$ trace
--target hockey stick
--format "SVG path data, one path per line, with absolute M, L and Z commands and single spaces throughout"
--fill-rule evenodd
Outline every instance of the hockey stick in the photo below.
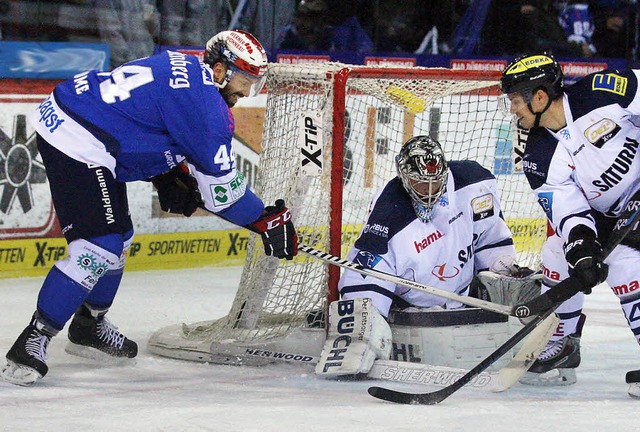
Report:
M 545 293 L 554 292 L 550 295 L 542 295 L 525 304 L 533 304 L 533 306 L 519 306 L 520 308 L 525 307 L 528 314 L 536 307 L 546 307 L 543 312 L 537 315 L 518 332 L 475 367 L 453 384 L 435 392 L 416 394 L 396 391 L 379 387 L 371 387 L 368 391 L 370 395 L 380 399 L 396 403 L 433 405 L 441 402 L 472 380 L 475 376 L 484 371 L 540 325 L 560 304 L 574 295 L 583 288 L 578 278 L 570 276 Z M 636 226 L 640 217 L 640 207 L 623 223 L 617 224 L 610 238 L 609 243 L 603 252 L 604 260 Z M 630 200 L 628 204 L 636 204 L 639 202 Z M 518 306 L 514 310 L 518 310 Z
M 387 401 L 402 404 L 410 404 L 433 405 L 441 402 L 468 383 L 472 381 L 477 375 L 483 372 L 501 357 L 508 352 L 529 334 L 535 330 L 540 325 L 553 313 L 554 309 L 550 309 L 537 316 L 509 339 L 480 363 L 452 384 L 435 392 L 423 393 L 408 393 L 374 386 L 369 388 L 368 391 L 371 396 Z M 535 358 L 531 358 L 531 363 L 535 362 Z
M 558 316 L 552 315 L 547 318 L 527 339 L 518 352 L 508 364 L 498 371 L 489 373 L 483 371 L 472 377 L 467 384 L 471 387 L 488 389 L 494 392 L 499 392 L 507 390 L 515 384 L 529 368 L 535 360 L 556 328 L 559 322 Z M 384 360 L 376 360 L 372 368 L 366 376 L 370 378 L 406 383 L 432 385 L 449 386 L 464 376 L 468 371 L 461 369 L 416 363 Z
M 518 317 L 523 318 L 539 314 L 548 309 L 572 297 L 584 288 L 575 277 L 571 277 L 561 282 L 547 291 L 543 294 L 529 301 L 519 305 L 514 306 L 512 315 Z M 634 195 L 627 203 L 627 207 L 635 205 L 639 207 L 626 220 L 624 224 L 620 218 L 612 232 L 608 244 L 603 251 L 603 261 L 613 251 L 630 232 L 636 229 L 640 218 L 640 192 Z
M 356 263 L 324 252 L 304 244 L 299 244 L 299 250 L 308 255 L 312 256 L 330 264 L 355 271 L 361 274 L 379 279 L 388 281 L 402 286 L 459 302 L 471 306 L 509 316 L 512 315 L 513 310 L 512 307 L 490 302 L 475 298 L 461 295 L 426 285 L 373 269 L 364 267 Z

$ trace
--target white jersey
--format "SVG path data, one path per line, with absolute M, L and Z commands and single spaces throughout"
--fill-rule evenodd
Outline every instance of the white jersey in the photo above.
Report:
M 396 176 L 373 199 L 368 220 L 348 257 L 360 265 L 461 295 L 468 295 L 469 286 L 476 271 L 488 269 L 501 257 L 510 256 L 515 260 L 516 254 L 510 231 L 501 214 L 495 176 L 474 161 L 451 161 L 449 165 L 447 190 L 436 204 L 430 221 L 426 223 L 417 218 L 411 199 Z M 445 299 L 357 273 L 347 269 L 340 280 L 339 289 L 343 299 L 370 297 L 382 315 L 387 316 L 394 296 L 398 296 L 412 305 L 423 307 L 441 306 L 451 310 L 464 306 L 459 302 Z
M 627 69 L 619 71 L 608 70 L 592 74 L 566 89 L 563 102 L 567 126 L 557 132 L 544 128 L 535 128 L 530 131 L 524 157 L 524 170 L 530 184 L 554 228 L 565 240 L 573 227 L 582 223 L 597 232 L 591 212 L 592 208 L 610 217 L 616 217 L 620 215 L 630 197 L 640 189 L 640 162 L 636 156 L 640 142 L 640 94 L 637 90 L 640 71 Z

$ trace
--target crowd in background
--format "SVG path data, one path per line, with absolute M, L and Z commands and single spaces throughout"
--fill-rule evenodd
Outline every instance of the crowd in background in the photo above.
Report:
M 0 0 L 0 39 L 10 41 L 60 41 L 109 43 L 113 68 L 127 61 L 152 54 L 157 46 L 202 46 L 211 35 L 226 29 L 245 29 L 257 35 L 269 52 L 284 50 L 325 51 L 351 51 L 363 53 L 382 53 L 403 52 L 421 54 L 447 54 L 493 56 L 508 56 L 534 50 L 548 50 L 559 56 L 580 58 L 611 57 L 638 61 L 638 12 L 640 7 L 637 0 L 593 0 L 571 1 L 541 0 L 355 0 Z

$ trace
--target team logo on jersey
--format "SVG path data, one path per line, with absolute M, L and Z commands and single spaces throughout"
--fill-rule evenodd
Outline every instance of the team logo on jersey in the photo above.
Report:
M 538 194 L 538 201 L 549 220 L 552 220 L 553 192 L 544 192 Z
M 490 217 L 494 215 L 494 203 L 492 194 L 486 194 L 479 197 L 474 198 L 471 202 L 473 213 L 473 220 L 478 221 Z
M 592 81 L 592 90 L 606 91 L 623 96 L 626 94 L 628 79 L 619 75 L 611 73 L 605 74 L 595 74 Z
M 379 262 L 380 262 L 382 258 L 380 256 L 367 251 L 359 251 L 355 258 L 354 257 L 354 262 L 358 264 L 364 268 L 370 269 L 374 267 Z M 362 277 L 364 278 L 367 276 L 362 273 Z
M 439 279 L 440 281 L 444 282 L 448 279 L 456 278 L 460 273 L 460 269 L 454 266 L 449 266 L 446 264 L 441 264 L 434 267 L 432 271 L 432 275 Z
M 610 119 L 602 119 L 589 127 L 585 130 L 584 134 L 588 141 L 596 147 L 600 148 L 620 131 L 620 126 Z

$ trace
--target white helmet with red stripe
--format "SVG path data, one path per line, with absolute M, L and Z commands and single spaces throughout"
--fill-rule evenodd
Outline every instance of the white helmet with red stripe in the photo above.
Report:
M 216 62 L 224 62 L 227 66 L 227 70 L 225 78 L 222 83 L 215 83 L 220 88 L 224 88 L 236 73 L 242 73 L 250 78 L 253 83 L 251 87 L 250 96 L 254 96 L 258 94 L 262 88 L 266 79 L 267 65 L 267 56 L 265 51 L 258 39 L 248 32 L 240 30 L 233 30 L 231 31 L 223 31 L 215 35 L 207 42 L 204 62 L 213 68 Z

